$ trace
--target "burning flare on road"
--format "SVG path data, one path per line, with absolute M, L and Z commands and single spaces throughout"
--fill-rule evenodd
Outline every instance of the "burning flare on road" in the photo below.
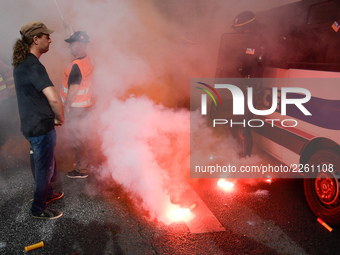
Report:
M 193 218 L 193 215 L 190 208 L 182 208 L 178 205 L 173 205 L 168 207 L 167 216 L 171 222 L 182 221 L 187 221 Z
M 229 191 L 233 190 L 234 184 L 233 182 L 228 181 L 225 179 L 220 179 L 217 183 L 217 185 L 223 189 L 224 190 Z

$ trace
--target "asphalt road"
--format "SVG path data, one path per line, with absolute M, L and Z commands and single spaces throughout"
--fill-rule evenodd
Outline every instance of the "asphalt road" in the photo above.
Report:
M 2 133 L 0 164 L 0 254 L 25 254 L 24 247 L 42 241 L 46 246 L 27 252 L 29 254 L 66 254 L 207 254 L 340 254 L 340 226 L 330 226 L 335 230 L 331 233 L 318 223 L 315 217 L 309 209 L 303 194 L 303 181 L 299 179 L 274 179 L 269 183 L 259 180 L 236 179 L 233 191 L 225 191 L 218 187 L 216 179 L 206 179 L 192 180 L 191 187 L 225 230 L 217 232 L 191 233 L 188 222 L 175 222 L 168 226 L 158 222 L 146 220 L 147 213 L 138 208 L 127 192 L 112 180 L 109 185 L 98 183 L 95 172 L 86 179 L 68 179 L 62 171 L 56 188 L 66 192 L 63 199 L 51 203 L 51 207 L 62 211 L 64 215 L 60 219 L 49 221 L 33 219 L 30 215 L 29 210 L 34 189 L 34 185 L 29 166 L 27 142 L 13 130 L 7 134 Z M 191 213 L 198 214 L 192 219 L 203 226 L 209 222 L 200 222 L 200 209 L 198 205 Z
M 34 186 L 27 160 L 14 158 L 9 155 L 2 155 L 2 166 L 0 174 L 1 210 L 1 224 L 0 243 L 7 245 L 0 249 L 0 254 L 24 254 L 24 246 L 44 241 L 45 247 L 30 251 L 29 254 L 336 254 L 340 247 L 340 228 L 333 225 L 334 231 L 330 233 L 316 221 L 316 217 L 310 212 L 304 198 L 302 180 L 298 179 L 273 179 L 271 184 L 257 180 L 236 180 L 233 191 L 224 191 L 216 185 L 217 179 L 202 179 L 193 181 L 192 187 L 227 231 L 196 234 L 191 233 L 185 222 L 179 222 L 166 226 L 157 222 L 144 220 L 145 213 L 136 208 L 126 192 L 116 184 L 102 189 L 98 188 L 97 181 L 93 175 L 86 179 L 78 180 L 68 179 L 64 173 L 60 173 L 60 181 L 57 187 L 65 191 L 65 197 L 52 203 L 51 207 L 63 211 L 64 216 L 58 220 L 48 221 L 34 219 L 30 216 L 29 211 Z

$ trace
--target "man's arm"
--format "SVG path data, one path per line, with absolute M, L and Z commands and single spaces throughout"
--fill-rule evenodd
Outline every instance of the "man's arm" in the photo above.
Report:
M 49 86 L 45 88 L 42 91 L 47 98 L 50 105 L 55 115 L 55 125 L 60 126 L 64 124 L 65 120 L 64 113 L 63 104 L 61 100 L 54 87 L 53 86 Z
M 75 99 L 77 95 L 78 90 L 80 86 L 79 84 L 71 84 L 69 87 L 68 93 L 67 94 L 67 98 L 66 98 L 64 107 L 66 112 L 68 113 L 70 110 L 70 108 Z
M 65 101 L 64 108 L 67 113 L 70 111 L 70 108 L 72 104 L 75 100 L 82 80 L 82 75 L 80 70 L 78 64 L 74 64 L 72 67 L 69 77 L 68 82 L 69 91 L 68 89 L 67 97 Z

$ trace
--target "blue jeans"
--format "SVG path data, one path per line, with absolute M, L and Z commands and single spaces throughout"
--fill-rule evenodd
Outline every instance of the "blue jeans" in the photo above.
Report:
M 46 201 L 52 197 L 53 191 L 51 184 L 51 180 L 55 179 L 56 175 L 55 162 L 54 154 L 56 142 L 56 133 L 54 129 L 44 135 L 33 137 L 25 137 L 30 143 L 31 153 L 31 157 L 33 154 L 33 162 L 31 162 L 31 166 L 32 172 L 35 182 L 35 190 L 34 197 L 31 209 L 32 214 L 38 214 L 47 208 Z

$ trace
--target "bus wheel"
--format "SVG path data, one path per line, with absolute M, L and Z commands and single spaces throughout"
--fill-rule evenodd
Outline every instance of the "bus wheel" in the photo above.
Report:
M 314 166 L 314 171 L 313 175 L 309 175 L 311 178 L 304 179 L 304 191 L 307 202 L 310 208 L 316 216 L 331 224 L 340 224 L 340 196 L 339 192 L 340 182 L 340 155 L 334 151 L 329 149 L 317 151 L 309 160 L 308 163 L 309 167 Z

